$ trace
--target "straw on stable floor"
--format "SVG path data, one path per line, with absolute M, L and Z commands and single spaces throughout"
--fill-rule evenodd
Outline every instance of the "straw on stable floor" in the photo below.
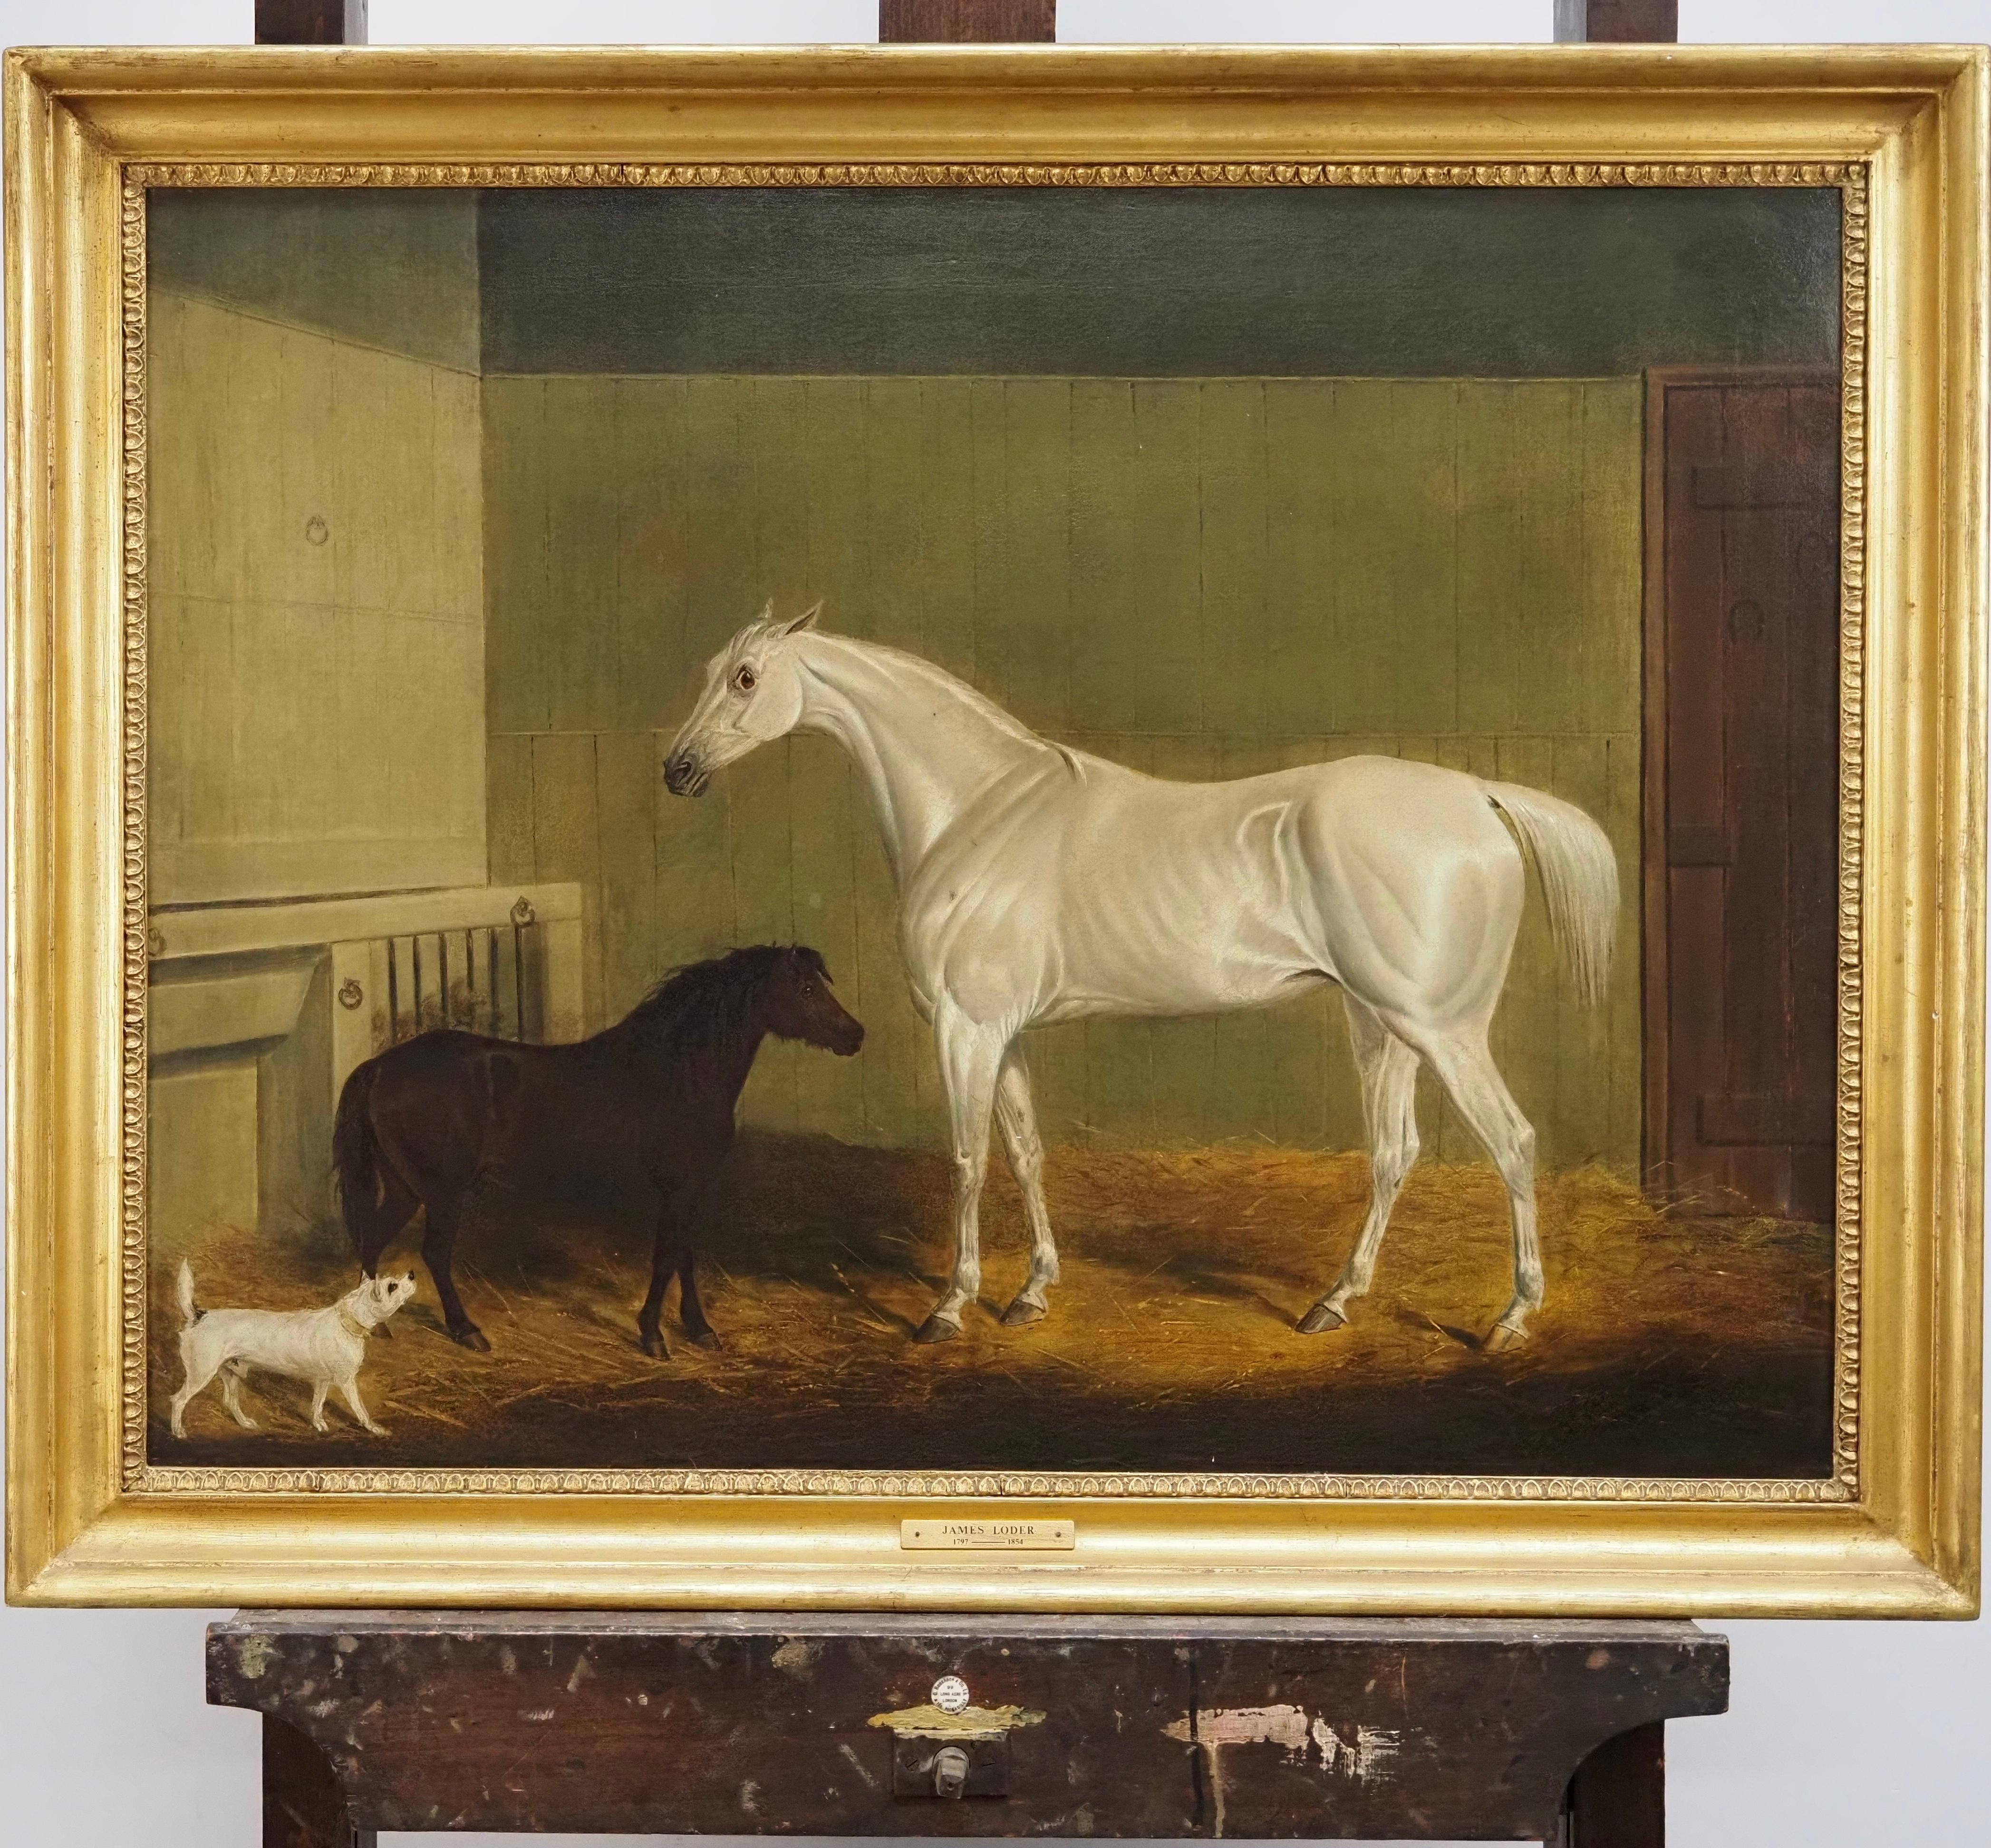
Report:
M 305 1389 L 257 1377 L 248 1394 L 266 1431 L 239 1434 L 210 1393 L 189 1414 L 196 1450 L 238 1461 L 587 1461 L 798 1462 L 860 1456 L 869 1431 L 881 1468 L 927 1446 L 974 1464 L 978 1417 L 999 1397 L 1009 1423 L 989 1441 L 1015 1446 L 1017 1421 L 1036 1421 L 1060 1457 L 1081 1442 L 1064 1427 L 1096 1419 L 1103 1458 L 1138 1468 L 1144 1444 L 1187 1444 L 1220 1450 L 1232 1424 L 1246 1443 L 1254 1407 L 1322 1391 L 1394 1394 L 1421 1418 L 1449 1381 L 1469 1396 L 1534 1382 L 1537 1397 L 1615 1368 L 1635 1399 L 1641 1370 L 1665 1369 L 1666 1393 L 1690 1393 L 1709 1366 L 1829 1353 L 1830 1237 L 1783 1222 L 1694 1218 L 1660 1206 L 1599 1166 L 1543 1176 L 1538 1196 L 1548 1296 L 1526 1346 L 1493 1356 L 1477 1345 L 1509 1298 L 1511 1265 L 1505 1190 L 1490 1168 L 1421 1164 L 1404 1186 L 1371 1293 L 1340 1332 L 1302 1338 L 1295 1321 L 1334 1281 L 1366 1210 L 1366 1158 L 1240 1143 L 1176 1152 L 1091 1145 L 1053 1150 L 1046 1185 L 1064 1269 L 1045 1322 L 1009 1329 L 996 1319 L 1028 1269 L 1019 1200 L 998 1163 L 983 1203 L 983 1298 L 952 1343 L 912 1343 L 948 1264 L 947 1164 L 936 1155 L 790 1137 L 746 1142 L 703 1250 L 701 1287 L 723 1352 L 692 1347 L 665 1308 L 670 1359 L 653 1361 L 638 1349 L 634 1317 L 648 1276 L 642 1233 L 532 1228 L 458 1254 L 458 1285 L 494 1351 L 475 1355 L 444 1337 L 414 1227 L 389 1261 L 415 1269 L 420 1295 L 370 1351 L 364 1390 L 390 1440 L 366 1438 L 336 1409 L 329 1438 L 309 1431 Z M 305 1240 L 219 1232 L 197 1254 L 203 1305 L 292 1307 L 330 1300 L 355 1275 L 340 1236 L 329 1229 Z M 170 1460 L 160 1413 L 179 1375 L 170 1271 L 163 1261 L 153 1278 L 155 1455 Z

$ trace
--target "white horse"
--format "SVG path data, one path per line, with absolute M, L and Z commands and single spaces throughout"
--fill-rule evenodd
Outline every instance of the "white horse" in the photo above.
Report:
M 916 1006 L 931 1026 L 948 1107 L 954 1171 L 955 1258 L 951 1279 L 917 1338 L 950 1339 L 981 1284 L 978 1213 L 992 1111 L 1020 1189 L 1033 1245 L 1029 1278 L 1002 1320 L 1021 1324 L 1043 1316 L 1059 1264 L 1041 1186 L 1042 1152 L 1019 1035 L 1029 1028 L 1095 1016 L 1179 1016 L 1264 1006 L 1332 982 L 1341 989 L 1361 1079 L 1372 1168 L 1372 1197 L 1361 1234 L 1336 1284 L 1298 1325 L 1308 1334 L 1345 1323 L 1350 1301 L 1367 1292 L 1396 1193 L 1418 1150 L 1414 1091 L 1419 1060 L 1431 1068 L 1502 1173 L 1511 1204 L 1514 1290 L 1486 1345 L 1518 1342 L 1543 1295 L 1533 1189 L 1533 1133 L 1492 1064 L 1486 1041 L 1525 901 L 1524 842 L 1540 872 L 1550 921 L 1586 1002 L 1602 999 L 1618 910 L 1617 869 L 1608 838 L 1581 810 L 1547 795 L 1421 762 L 1364 756 L 1214 784 L 1167 782 L 1049 741 L 926 660 L 886 646 L 815 631 L 819 604 L 795 620 L 775 621 L 771 604 L 710 662 L 703 693 L 668 751 L 663 780 L 672 794 L 697 796 L 716 770 L 795 730 L 828 734 L 849 752 L 869 789 L 898 890 L 900 946 Z

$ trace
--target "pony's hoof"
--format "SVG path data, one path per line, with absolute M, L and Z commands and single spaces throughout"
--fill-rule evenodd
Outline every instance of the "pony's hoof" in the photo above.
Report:
M 702 1349 L 711 1352 L 723 1352 L 723 1343 L 716 1331 L 708 1329 L 693 1336 L 693 1343 Z
M 1507 1351 L 1523 1344 L 1526 1340 L 1526 1331 L 1502 1323 L 1496 1326 L 1482 1343 L 1482 1351 L 1491 1353 Z
M 928 1344 L 947 1341 L 956 1338 L 961 1332 L 959 1324 L 934 1315 L 928 1317 L 914 1333 L 914 1339 L 918 1343 Z
M 642 1336 L 640 1346 L 645 1354 L 652 1359 L 669 1359 L 669 1349 L 660 1334 L 645 1333 Z
M 1019 1296 L 1006 1308 L 999 1319 L 1006 1326 L 1022 1326 L 1043 1319 L 1048 1312 L 1046 1306 Z
M 1309 1309 L 1297 1324 L 1297 1331 L 1305 1336 L 1337 1329 L 1346 1325 L 1348 1319 L 1343 1312 L 1322 1301 Z
M 491 1350 L 491 1344 L 481 1330 L 472 1326 L 467 1326 L 462 1329 L 449 1330 L 450 1337 L 458 1344 L 473 1351 L 487 1353 Z

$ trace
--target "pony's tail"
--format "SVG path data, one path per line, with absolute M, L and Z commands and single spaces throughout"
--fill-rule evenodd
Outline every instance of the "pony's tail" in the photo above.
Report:
M 1581 1001 L 1593 1006 L 1603 1000 L 1614 948 L 1619 902 L 1618 871 L 1613 849 L 1601 827 L 1584 811 L 1559 798 L 1522 786 L 1479 780 L 1488 799 L 1509 819 L 1535 863 L 1543 888 L 1551 932 L 1570 964 Z
M 335 1118 L 332 1138 L 333 1160 L 342 1217 L 362 1266 L 369 1273 L 379 1254 L 373 1238 L 375 1217 L 383 1202 L 386 1191 L 381 1171 L 381 1153 L 371 1117 L 371 1094 L 376 1074 L 373 1061 L 368 1060 L 353 1070 L 342 1087 Z
M 177 1301 L 182 1315 L 182 1332 L 192 1327 L 204 1313 L 197 1306 L 195 1297 L 195 1280 L 189 1259 L 183 1257 L 178 1274 Z

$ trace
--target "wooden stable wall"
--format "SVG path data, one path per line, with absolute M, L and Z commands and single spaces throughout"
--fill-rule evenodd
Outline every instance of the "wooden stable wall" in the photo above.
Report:
M 153 193 L 149 209 L 147 349 L 149 893 L 166 959 L 153 966 L 148 1213 L 155 1251 L 179 1251 L 216 1227 L 291 1227 L 322 1200 L 329 1155 L 322 1136 L 294 1129 L 293 1074 L 327 1059 L 323 975 L 283 987 L 300 953 L 181 958 L 174 907 L 482 883 L 485 870 L 478 350 L 474 200 L 427 194 L 262 191 Z M 265 983 L 288 995 L 288 1013 L 273 1012 Z
M 916 650 L 969 679 L 1047 734 L 1169 778 L 1210 779 L 1369 750 L 1436 761 L 1562 794 L 1605 821 L 1618 848 L 1625 903 L 1609 1005 L 1578 1008 L 1533 893 L 1494 1047 L 1549 1162 L 1637 1160 L 1641 1102 L 1637 944 L 1641 397 L 1638 381 L 489 376 L 483 384 L 491 876 L 496 880 L 579 880 L 590 897 L 588 998 L 595 1019 L 618 1016 L 669 966 L 743 942 L 795 938 L 819 946 L 871 1036 L 856 1060 L 771 1049 L 747 1094 L 750 1121 L 875 1142 L 938 1139 L 937 1076 L 896 959 L 891 890 L 873 822 L 840 752 L 814 737 L 771 747 L 730 770 L 696 803 L 661 792 L 659 748 L 691 705 L 708 655 L 771 596 L 785 612 L 824 597 L 828 625 Z M 1360 1142 L 1360 1104 L 1338 1002 L 1328 995 L 1265 1012 L 1172 1023 L 1087 1023 L 1036 1036 L 1030 1050 L 1047 1134 L 1060 1141 L 1091 1132 L 1163 1145 L 1240 1135 L 1327 1147 Z M 1461 1127 L 1427 1098 L 1427 1145 L 1447 1159 L 1477 1155 Z
M 344 198 L 277 194 L 256 215 L 223 212 L 226 194 L 155 196 L 148 332 L 151 887 L 155 905 L 479 883 L 485 877 L 482 648 L 476 282 L 471 201 L 429 209 L 420 196 Z

